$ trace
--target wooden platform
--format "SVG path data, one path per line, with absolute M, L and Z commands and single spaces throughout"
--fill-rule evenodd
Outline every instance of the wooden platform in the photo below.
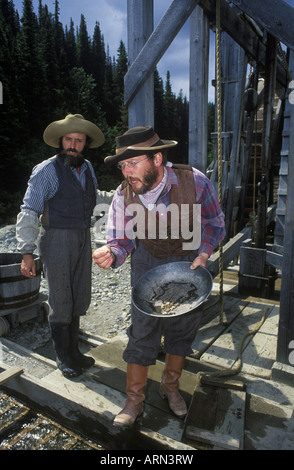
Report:
M 181 450 L 205 448 L 224 449 L 281 449 L 286 441 L 286 447 L 292 446 L 291 433 L 293 426 L 294 395 L 292 387 L 272 380 L 272 368 L 275 361 L 279 307 L 278 301 L 239 297 L 237 292 L 235 275 L 228 273 L 225 282 L 224 309 L 224 324 L 219 323 L 218 287 L 217 283 L 207 305 L 201 327 L 193 345 L 194 353 L 187 359 L 180 383 L 180 387 L 190 410 L 185 421 L 177 419 L 170 411 L 167 402 L 160 398 L 158 391 L 161 375 L 164 365 L 164 354 L 160 355 L 156 365 L 149 368 L 149 378 L 147 387 L 144 414 L 131 430 L 123 430 L 113 427 L 112 420 L 124 405 L 125 399 L 126 365 L 121 356 L 127 341 L 126 334 L 108 341 L 101 337 L 80 345 L 95 358 L 95 365 L 76 380 L 66 380 L 56 368 L 56 363 L 29 351 L 2 337 L 2 370 L 16 366 L 24 371 L 21 375 L 8 381 L 2 388 L 35 404 L 66 425 L 71 426 L 110 449 Z M 248 336 L 243 345 L 241 371 L 236 375 L 216 379 L 211 375 L 223 370 L 230 375 L 237 363 L 241 338 L 247 333 L 256 328 L 266 311 L 265 322 L 257 333 Z M 198 381 L 200 372 L 212 377 L 213 383 L 202 384 Z

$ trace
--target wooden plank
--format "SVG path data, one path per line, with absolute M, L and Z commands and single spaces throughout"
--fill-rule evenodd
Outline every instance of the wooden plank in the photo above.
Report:
M 294 50 L 293 24 L 294 22 L 294 8 L 284 1 L 280 0 L 267 0 L 265 9 L 265 4 L 264 0 L 232 0 L 233 3 L 239 8 L 267 30 L 275 37 L 285 44 L 291 49 Z
M 266 262 L 271 265 L 278 269 L 282 269 L 283 259 L 283 255 L 281 254 L 268 251 L 266 253 Z
M 240 248 L 244 240 L 251 238 L 252 231 L 252 227 L 247 226 L 233 238 L 223 246 L 223 269 L 225 269 L 233 259 L 235 259 L 239 254 Z M 215 274 L 216 276 L 219 272 L 219 252 L 215 252 L 207 262 L 207 268 Z
M 226 31 L 245 51 L 249 57 L 253 58 L 256 61 L 263 66 L 265 65 L 265 46 L 263 42 L 263 37 L 259 34 L 258 27 L 254 28 L 250 24 L 248 27 L 248 22 L 243 20 L 239 13 L 238 9 L 231 7 L 225 0 L 221 0 L 221 22 L 222 30 Z M 204 9 L 205 13 L 210 17 L 211 23 L 215 23 L 215 0 L 200 0 L 199 5 Z M 286 72 L 282 64 L 278 64 L 277 77 L 278 81 L 284 86 L 286 87 L 288 81 Z M 256 29 L 257 32 L 253 31 Z
M 277 358 L 278 361 L 289 365 L 289 346 L 290 342 L 294 337 L 294 320 L 293 316 L 294 306 L 294 285 L 293 281 L 294 275 L 294 204 L 294 185 L 289 183 L 288 188 L 287 207 L 285 219 L 284 252 L 286 255 L 283 259 L 282 279 L 281 290 L 280 317 Z M 294 176 L 294 160 L 293 157 L 289 159 L 289 170 L 288 181 L 292 183 Z M 294 133 L 291 131 L 289 143 L 289 155 L 293 156 L 294 146 Z M 294 105 L 289 106 L 290 118 L 290 129 L 294 129 Z M 294 54 L 291 50 L 290 59 L 290 69 L 293 75 L 294 69 Z
M 272 373 L 272 366 L 276 360 L 277 340 L 279 317 L 279 307 L 277 306 L 272 308 L 270 313 L 265 322 L 260 329 L 252 338 L 242 357 L 242 372 L 257 376 L 259 377 L 270 378 Z
M 2 386 L 4 390 L 18 396 L 24 403 L 27 399 L 39 409 L 46 409 L 58 421 L 62 421 L 64 425 L 72 427 L 110 449 L 121 450 L 163 450 L 184 448 L 192 450 L 189 446 L 181 447 L 179 443 L 183 432 L 184 422 L 174 417 L 169 410 L 163 411 L 146 403 L 144 413 L 138 424 L 131 429 L 120 429 L 113 426 L 113 417 L 122 409 L 127 395 L 100 382 L 99 377 L 88 371 L 79 377 L 77 381 L 64 378 L 59 370 L 55 367 L 51 373 L 44 372 L 41 379 L 32 375 L 38 368 L 43 366 L 44 359 L 33 354 L 33 361 L 28 359 L 30 353 L 27 349 L 26 368 L 20 378 L 10 380 Z M 5 348 L 4 359 L 11 360 L 12 353 L 14 361 L 20 361 L 24 358 L 17 353 L 25 350 L 4 339 L 9 345 L 9 351 Z M 108 363 L 103 367 L 98 365 L 93 368 L 97 372 L 102 369 L 115 379 L 118 375 L 119 371 Z M 51 360 L 47 372 L 51 370 Z M 112 360 L 109 354 L 107 359 Z M 162 429 L 162 434 L 158 429 Z
M 146 43 L 129 69 L 125 77 L 125 104 L 128 106 L 145 81 L 153 72 L 156 65 L 192 12 L 199 2 L 199 0 L 185 0 L 185 2 L 174 0 Z
M 198 5 L 191 14 L 190 21 L 190 78 L 189 117 L 189 163 L 194 167 L 205 173 L 207 166 L 207 119 L 208 97 L 208 84 L 209 44 L 209 24 L 208 19 L 203 10 Z
M 265 308 L 269 307 L 268 316 L 273 306 L 271 305 L 261 304 L 257 302 L 252 302 L 242 310 L 242 311 L 235 321 L 226 328 L 222 335 L 218 337 L 201 357 L 201 359 L 224 368 L 232 368 L 238 358 L 238 351 L 241 340 L 244 334 L 255 329 L 260 322 L 263 316 Z M 246 338 L 243 347 L 243 352 L 252 339 L 252 335 Z
M 204 443 L 223 448 L 229 450 L 240 450 L 240 441 L 231 437 L 232 436 L 225 435 L 221 433 L 213 431 L 209 431 L 197 428 L 193 426 L 188 426 L 186 432 L 187 437 L 193 440 Z
M 205 352 L 216 339 L 224 333 L 227 328 L 238 316 L 249 303 L 248 301 L 232 297 L 224 296 L 224 312 L 226 320 L 226 324 L 224 325 L 220 324 L 219 319 L 219 305 L 218 303 L 211 308 L 205 311 L 204 312 L 201 324 L 194 341 L 192 345 L 193 353 L 193 357 L 197 358 L 202 357 Z
M 128 56 L 129 64 L 132 64 L 143 47 L 146 41 L 152 33 L 154 26 L 153 0 L 128 0 L 127 5 L 128 33 Z M 129 121 L 129 129 L 138 125 L 146 126 L 150 125 L 154 128 L 154 83 L 153 74 L 151 74 L 130 104 L 128 111 Z
M 24 370 L 16 366 L 12 366 L 14 367 L 9 368 L 3 372 L 0 373 L 0 386 L 4 384 L 10 380 L 22 374 Z
M 203 444 L 223 449 L 236 449 L 241 450 L 244 446 L 244 430 L 246 397 L 246 391 L 231 390 L 215 386 L 211 387 L 198 382 L 186 420 L 184 436 L 188 443 L 192 440 L 196 443 Z
M 232 133 L 232 139 L 228 152 L 230 162 L 229 167 L 228 180 L 226 188 L 227 194 L 225 206 L 226 240 L 230 240 L 232 232 L 233 210 L 236 186 L 240 180 L 242 168 L 240 168 L 240 158 L 242 141 L 241 137 L 243 124 L 243 105 L 246 76 L 246 72 L 248 60 L 243 49 L 227 34 L 222 34 L 222 41 L 221 57 L 222 69 L 222 77 L 224 101 L 223 112 L 223 129 Z

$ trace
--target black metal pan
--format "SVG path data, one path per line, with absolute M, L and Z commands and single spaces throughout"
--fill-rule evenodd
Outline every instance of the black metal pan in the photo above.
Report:
M 200 266 L 194 270 L 190 270 L 191 262 L 174 262 L 158 266 L 148 271 L 141 276 L 134 287 L 132 293 L 132 302 L 138 310 L 145 314 L 157 317 L 168 318 L 185 314 L 190 312 L 197 308 L 207 299 L 211 292 L 213 284 L 213 279 L 210 273 L 207 269 Z

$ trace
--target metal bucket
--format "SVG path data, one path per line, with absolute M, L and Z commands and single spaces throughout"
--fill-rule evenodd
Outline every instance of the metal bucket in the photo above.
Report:
M 26 278 L 21 274 L 20 267 L 22 259 L 22 255 L 18 253 L 0 253 L 0 310 L 7 309 L 18 308 L 29 305 L 38 299 L 41 279 L 42 265 L 40 258 L 36 255 L 34 256 L 36 267 L 36 276 L 33 278 Z
M 132 302 L 138 310 L 145 314 L 158 317 L 167 318 L 185 314 L 191 312 L 201 305 L 207 298 L 211 292 L 213 284 L 213 279 L 210 273 L 207 269 L 200 266 L 194 270 L 190 270 L 191 262 L 174 262 L 161 265 L 149 270 L 140 277 L 132 291 Z

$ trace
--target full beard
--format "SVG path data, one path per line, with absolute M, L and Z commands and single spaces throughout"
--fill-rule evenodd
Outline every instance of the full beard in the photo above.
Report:
M 142 195 L 151 190 L 152 188 L 155 184 L 157 180 L 158 176 L 158 172 L 157 168 L 153 167 L 149 169 L 148 169 L 145 174 L 142 180 L 137 178 L 127 177 L 126 178 L 127 181 L 130 185 L 130 180 L 140 181 L 141 182 L 141 186 L 140 188 L 136 188 L 131 185 L 133 190 L 135 194 Z
M 78 168 L 79 167 L 83 164 L 85 160 L 83 155 L 78 152 L 74 149 L 65 149 L 61 151 L 60 154 L 63 158 L 64 162 L 64 165 L 68 167 Z M 68 155 L 68 151 L 75 152 L 75 155 Z

